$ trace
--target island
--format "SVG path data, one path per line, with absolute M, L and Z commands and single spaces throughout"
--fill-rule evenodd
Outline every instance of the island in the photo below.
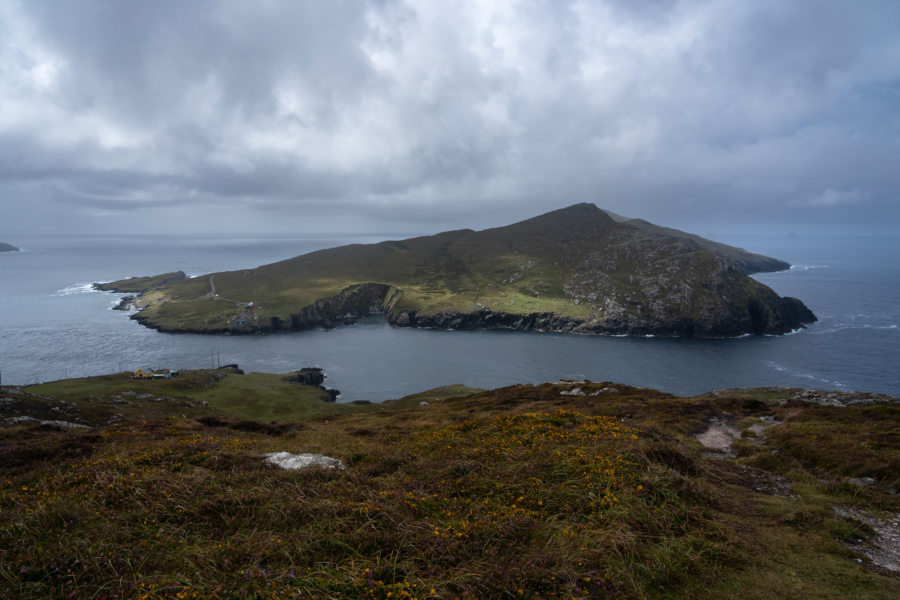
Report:
M 798 299 L 782 296 L 750 277 L 751 273 L 787 269 L 790 264 L 638 219 L 626 219 L 584 202 L 507 226 L 478 231 L 464 229 L 398 241 L 350 245 L 317 251 L 260 267 L 188 278 L 181 273 L 100 284 L 98 289 L 137 294 L 128 304 L 138 310 L 130 317 L 147 326 L 165 332 L 223 333 L 265 333 L 349 323 L 365 315 L 382 314 L 395 326 L 449 329 L 511 329 L 636 336 L 701 337 L 733 337 L 748 334 L 784 334 L 816 321 L 814 314 Z
M 6 243 L 0 242 L 0 252 L 13 252 L 20 251 L 20 249 L 10 244 Z

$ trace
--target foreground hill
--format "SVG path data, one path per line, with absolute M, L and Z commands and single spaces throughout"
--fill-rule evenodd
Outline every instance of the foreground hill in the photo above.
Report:
M 481 231 L 461 230 L 405 240 L 366 245 L 357 244 L 319 251 L 253 269 L 218 273 L 190 279 L 146 278 L 154 282 L 133 301 L 139 310 L 133 317 L 145 325 L 165 331 L 220 333 L 265 332 L 330 324 L 372 313 L 384 313 L 394 325 L 464 329 L 497 328 L 567 331 L 602 334 L 719 337 L 756 333 L 783 334 L 816 319 L 800 300 L 781 297 L 746 275 L 747 271 L 784 268 L 788 264 L 640 221 L 618 222 L 592 204 L 579 204 L 505 227 Z M 142 278 L 104 284 L 103 289 L 132 293 Z
M 309 396 L 294 401 L 323 409 L 299 420 L 260 423 L 246 420 L 238 402 L 216 400 L 219 393 L 264 383 L 234 372 L 199 385 L 213 373 L 197 372 L 194 380 L 130 382 L 114 378 L 0 389 L 26 412 L 30 402 L 61 400 L 83 411 L 117 396 L 165 394 L 208 399 L 208 409 L 181 416 L 186 407 L 157 402 L 115 424 L 82 429 L 30 422 L 4 427 L 0 455 L 0 596 L 14 598 L 589 598 L 893 599 L 900 596 L 897 541 L 889 538 L 900 515 L 900 406 L 891 398 L 861 394 L 833 394 L 777 388 L 723 391 L 691 399 L 612 383 L 568 382 L 514 386 L 493 391 L 439 390 L 380 405 L 338 406 Z M 346 469 L 283 470 L 262 462 L 263 453 L 322 453 L 342 461 Z M 288 397 L 276 390 L 272 403 L 283 406 Z

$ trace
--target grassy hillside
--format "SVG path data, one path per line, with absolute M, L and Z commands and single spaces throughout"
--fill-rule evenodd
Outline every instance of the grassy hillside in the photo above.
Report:
M 505 227 L 482 231 L 458 230 L 425 237 L 367 245 L 351 245 L 315 252 L 253 269 L 217 273 L 160 284 L 158 278 L 137 300 L 139 322 L 168 331 L 254 332 L 295 329 L 334 322 L 375 311 L 385 312 L 395 324 L 428 327 L 546 329 L 637 335 L 727 336 L 753 332 L 784 333 L 816 318 L 798 301 L 786 302 L 765 286 L 747 277 L 732 257 L 687 235 L 669 235 L 661 228 L 653 232 L 615 221 L 592 204 L 580 204 Z M 105 289 L 134 291 L 136 279 L 107 284 Z
M 197 419 L 174 416 L 80 431 L 30 424 L 5 428 L 0 455 L 0 596 L 20 598 L 754 598 L 897 598 L 900 592 L 899 576 L 868 559 L 866 546 L 879 543 L 868 515 L 887 520 L 900 511 L 898 496 L 889 492 L 900 484 L 900 406 L 821 407 L 798 400 L 797 390 L 749 391 L 685 398 L 609 383 L 561 382 L 455 396 L 469 389 L 442 389 L 379 406 L 360 407 L 277 426 L 222 417 Z M 316 452 L 342 459 L 347 470 L 286 471 L 265 465 L 259 456 L 269 451 Z M 715 423 L 726 424 L 738 434 L 730 452 L 711 452 L 694 437 Z M 873 477 L 872 485 L 857 485 L 850 478 Z
M 22 403 L 9 403 L 0 407 L 0 415 L 18 413 L 27 405 L 30 415 L 44 419 L 60 419 L 96 426 L 124 420 L 151 419 L 177 415 L 196 416 L 213 414 L 227 417 L 250 418 L 266 422 L 272 421 L 287 422 L 322 414 L 338 413 L 352 409 L 352 405 L 328 403 L 328 395 L 318 387 L 292 384 L 283 381 L 284 375 L 261 373 L 240 374 L 232 369 L 186 371 L 178 377 L 158 380 L 132 380 L 129 373 L 49 382 L 22 388 L 23 397 Z M 34 412 L 37 405 L 41 411 Z

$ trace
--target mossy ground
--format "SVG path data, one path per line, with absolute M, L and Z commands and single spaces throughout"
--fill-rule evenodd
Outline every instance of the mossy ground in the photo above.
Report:
M 685 398 L 613 384 L 562 383 L 512 387 L 453 398 L 466 390 L 450 388 L 344 414 L 322 414 L 279 425 L 223 417 L 197 419 L 174 416 L 75 432 L 31 425 L 5 429 L 0 460 L 0 596 L 15 598 L 751 598 L 897 598 L 900 580 L 862 565 L 845 543 L 871 535 L 865 528 L 834 516 L 832 505 L 898 512 L 900 500 L 880 489 L 849 486 L 846 477 L 869 474 L 867 450 L 884 457 L 878 474 L 896 465 L 898 407 L 836 411 L 809 406 L 779 407 L 749 398 Z M 708 456 L 693 438 L 715 416 L 749 420 L 775 412 L 785 431 L 803 430 L 799 438 L 769 430 L 736 460 Z M 265 466 L 259 455 L 276 450 L 325 453 L 345 461 L 347 470 L 291 472 Z M 746 467 L 763 465 L 795 482 L 788 496 L 759 493 Z M 862 460 L 844 438 L 864 430 Z

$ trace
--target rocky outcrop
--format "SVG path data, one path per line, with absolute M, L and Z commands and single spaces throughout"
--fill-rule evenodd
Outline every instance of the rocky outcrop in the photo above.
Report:
M 113 307 L 113 310 L 129 311 L 136 308 L 135 303 L 136 297 L 133 295 L 127 295 L 122 297 L 117 305 Z
M 328 326 L 344 321 L 353 321 L 363 316 L 382 314 L 389 309 L 399 290 L 390 285 L 377 283 L 368 283 L 346 287 L 337 295 L 320 299 L 291 315 L 289 323 L 273 320 L 270 327 L 273 332 L 286 328 L 298 330 L 321 325 Z
M 13 252 L 20 251 L 20 249 L 10 244 L 0 242 L 0 252 Z
M 336 389 L 328 388 L 323 385 L 326 376 L 321 368 L 310 367 L 303 368 L 281 379 L 285 382 L 300 385 L 313 386 L 319 388 L 328 395 L 328 402 L 335 402 L 340 395 L 340 391 Z
M 288 383 L 303 385 L 316 386 L 321 385 L 326 379 L 322 368 L 303 368 L 281 379 Z

